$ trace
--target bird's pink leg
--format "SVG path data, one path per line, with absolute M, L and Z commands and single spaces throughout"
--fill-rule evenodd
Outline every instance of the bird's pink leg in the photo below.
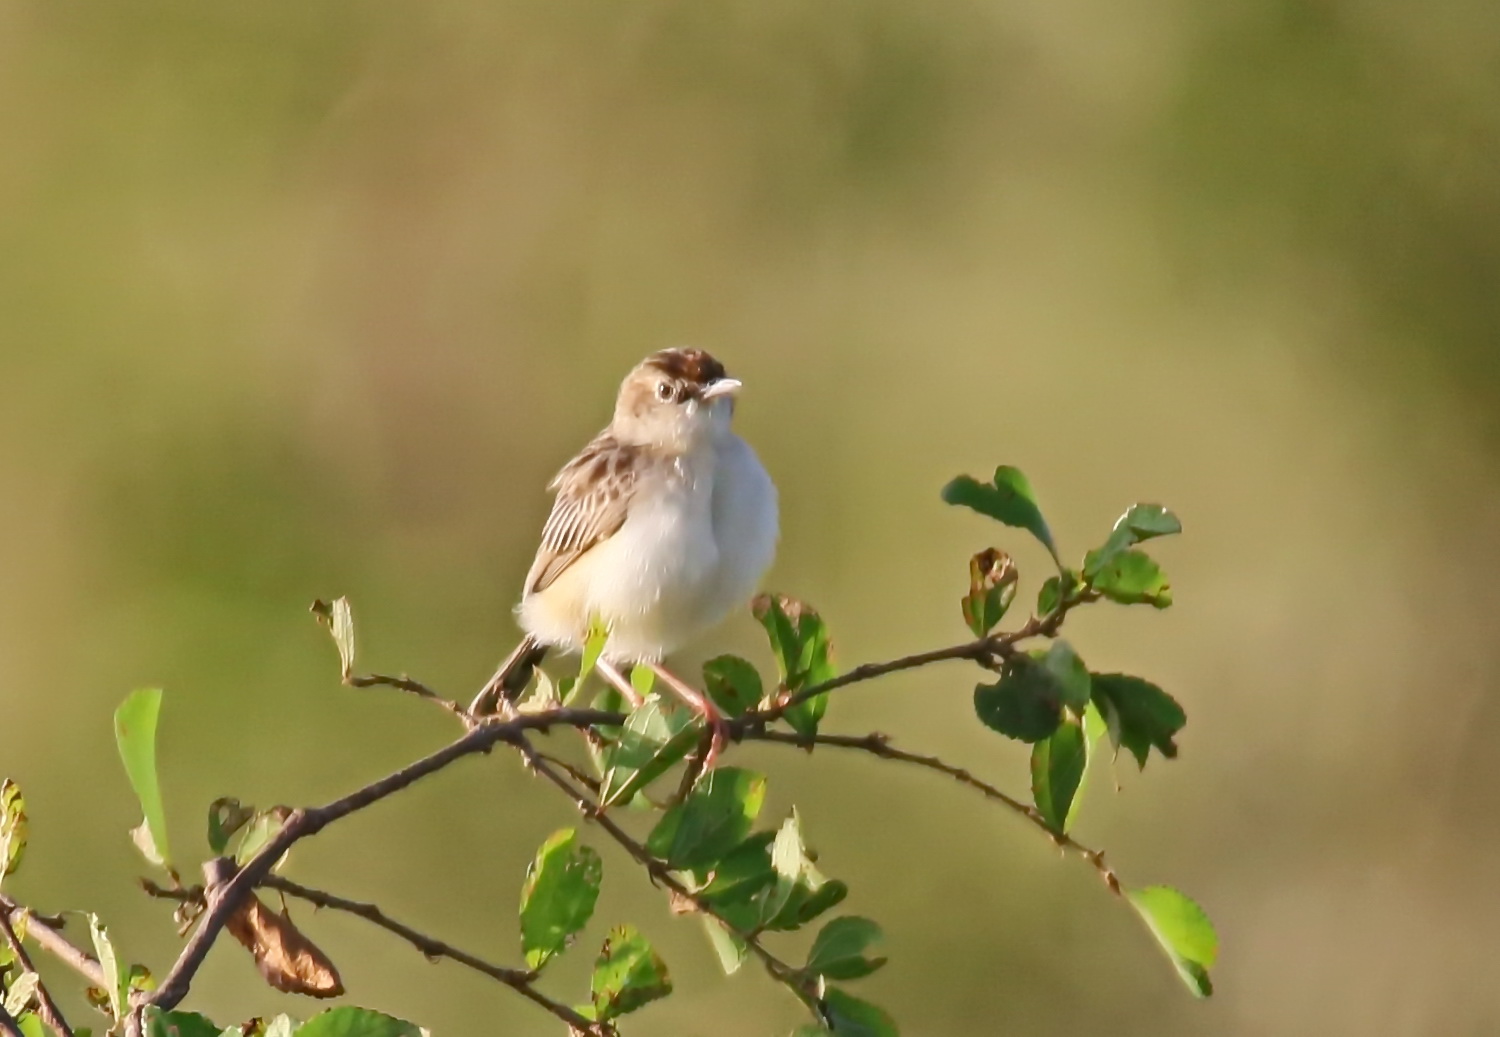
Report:
M 644 699 L 627 678 L 615 666 L 601 657 L 595 664 L 595 669 L 609 683 L 623 695 L 633 708 L 638 707 L 643 703 Z
M 726 744 L 729 731 L 727 721 L 713 702 L 706 695 L 689 685 L 658 663 L 650 663 L 652 670 L 670 689 L 703 717 L 711 731 L 710 744 L 702 762 L 702 768 L 706 770 L 711 768 Z

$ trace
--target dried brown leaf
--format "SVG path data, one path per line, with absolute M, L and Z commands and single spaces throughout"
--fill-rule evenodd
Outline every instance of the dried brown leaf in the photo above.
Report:
M 328 957 L 297 929 L 286 914 L 272 911 L 252 893 L 243 906 L 226 922 L 226 929 L 251 953 L 263 978 L 276 990 L 321 998 L 337 997 L 345 992 L 336 968 Z

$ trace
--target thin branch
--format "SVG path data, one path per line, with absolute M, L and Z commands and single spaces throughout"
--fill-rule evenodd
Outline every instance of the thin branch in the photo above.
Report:
M 0 1031 L 11 1037 L 25 1037 L 19 1026 L 18 1021 L 5 1010 L 3 1003 L 0 1003 Z
M 579 1032 L 602 1035 L 607 1032 L 566 1005 L 552 1000 L 539 992 L 534 985 L 536 974 L 525 970 L 495 965 L 459 948 L 420 932 L 390 917 L 377 904 L 352 900 L 319 890 L 276 876 L 268 876 L 261 884 L 262 888 L 272 889 L 306 901 L 318 907 L 342 911 L 359 916 L 409 942 L 430 960 L 447 958 L 490 977 L 515 990 Z
M 941 773 L 1003 805 L 1036 826 L 1058 847 L 1075 852 L 1095 869 L 1110 890 L 1118 896 L 1122 891 L 1117 875 L 1105 862 L 1104 851 L 1091 848 L 1049 825 L 1038 810 L 975 776 L 968 770 L 948 763 L 935 756 L 914 753 L 892 747 L 887 736 L 877 733 L 860 736 L 820 734 L 811 737 L 789 732 L 763 731 L 746 735 L 746 740 L 769 742 L 808 748 L 814 745 L 826 745 L 863 751 L 880 758 L 903 762 Z
M 0 893 L 0 911 L 13 925 L 23 916 L 27 917 L 27 936 L 54 957 L 80 974 L 92 985 L 103 988 L 109 986 L 99 962 L 76 946 L 58 931 L 61 927 L 61 919 L 56 916 L 41 915 Z
M 566 709 L 483 723 L 441 749 L 324 806 L 293 810 L 275 836 L 227 883 L 209 890 L 205 915 L 157 989 L 135 999 L 131 1028 L 140 1030 L 139 1010 L 150 1004 L 168 1010 L 180 1003 L 218 935 L 252 890 L 265 879 L 274 863 L 296 842 L 313 835 L 334 822 L 383 799 L 466 756 L 489 751 L 496 743 L 523 741 L 525 732 L 559 726 L 587 726 L 618 721 L 615 714 L 600 711 Z
M 34 993 L 38 1017 L 59 1037 L 73 1037 L 73 1033 L 39 975 Z M 14 959 L 26 972 L 37 972 L 18 935 L 11 920 L 9 911 L 0 911 L 0 933 L 10 947 Z

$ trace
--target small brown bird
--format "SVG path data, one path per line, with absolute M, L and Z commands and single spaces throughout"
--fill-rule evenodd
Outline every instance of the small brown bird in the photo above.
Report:
M 631 371 L 620 386 L 612 422 L 557 474 L 549 486 L 557 494 L 516 612 L 527 635 L 469 707 L 476 716 L 520 695 L 548 648 L 581 651 L 596 620 L 609 632 L 597 671 L 635 704 L 640 700 L 623 671 L 642 663 L 705 716 L 714 732 L 707 763 L 723 745 L 723 721 L 709 700 L 661 665 L 662 658 L 715 625 L 748 600 L 774 557 L 778 534 L 777 489 L 751 447 L 730 429 L 734 403 L 742 387 L 709 353 L 694 349 L 667 349 L 651 355 Z

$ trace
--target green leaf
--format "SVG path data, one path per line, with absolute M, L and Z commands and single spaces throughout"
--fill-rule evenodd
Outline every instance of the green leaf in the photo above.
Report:
M 200 1014 L 180 1011 L 164 1012 L 154 1006 L 148 1006 L 145 1017 L 147 1037 L 221 1037 L 223 1029 Z
M 7 778 L 0 782 L 0 880 L 16 871 L 23 857 L 28 837 L 28 818 L 24 799 L 17 783 Z
M 795 930 L 840 903 L 847 895 L 847 887 L 843 882 L 827 880 L 816 867 L 801 835 L 800 818 L 795 808 L 778 831 L 771 845 L 771 863 L 775 878 L 771 884 L 757 894 L 753 922 L 757 927 L 776 931 Z
M 1010 526 L 1028 530 L 1045 546 L 1060 570 L 1062 566 L 1055 542 L 1038 506 L 1029 481 L 1019 469 L 1002 465 L 996 471 L 992 483 L 982 483 L 970 476 L 960 476 L 948 483 L 942 491 L 942 498 L 946 503 L 967 507 Z
M 280 1014 L 272 1019 L 264 1028 L 264 1037 L 292 1037 L 294 1029 L 298 1026 L 287 1014 Z
M 871 974 L 886 962 L 885 958 L 868 958 L 864 953 L 884 937 L 878 924 L 869 919 L 856 916 L 846 916 L 831 920 L 819 932 L 808 955 L 805 971 L 833 980 L 852 980 Z
M 831 643 L 826 625 L 815 609 L 803 602 L 785 595 L 760 594 L 752 601 L 752 612 L 767 632 L 777 662 L 783 688 L 790 694 L 824 683 L 838 674 L 833 662 Z M 783 717 L 798 734 L 815 735 L 827 707 L 826 696 L 818 695 L 787 710 Z
M 659 699 L 650 699 L 632 711 L 615 744 L 605 755 L 605 777 L 601 791 L 602 803 L 605 807 L 630 800 L 634 795 L 684 757 L 699 740 L 699 728 L 694 715 L 685 710 L 667 709 Z
M 23 1037 L 46 1037 L 47 1031 L 37 1015 L 31 1013 L 18 1017 L 17 1023 Z M 86 1031 L 74 1029 L 75 1037 L 82 1037 Z
M 763 690 L 759 672 L 747 661 L 734 655 L 722 655 L 706 662 L 703 667 L 704 686 L 708 695 L 726 716 L 735 717 L 757 707 L 763 697 Z
M 715 918 L 705 915 L 702 918 L 705 932 L 726 975 L 732 975 L 742 966 L 748 955 L 748 945 L 728 929 Z
M 837 1037 L 899 1037 L 897 1027 L 889 1015 L 877 1006 L 852 996 L 838 989 L 830 989 L 822 1000 L 821 1008 L 829 1030 Z
M 1007 662 L 999 680 L 993 684 L 976 686 L 974 700 L 976 714 L 983 723 L 1002 734 L 1029 743 L 1035 743 L 1047 738 L 1058 728 L 1064 706 L 1080 715 L 1090 699 L 1090 674 L 1066 641 L 1053 641 L 1046 652 L 1035 655 L 1018 656 Z
M 1077 599 L 1078 593 L 1083 586 L 1081 577 L 1077 570 L 1065 567 L 1058 576 L 1049 577 L 1044 583 L 1038 594 L 1037 616 L 1046 616 L 1053 612 L 1065 601 L 1071 603 Z
M 1144 768 L 1151 748 L 1156 748 L 1165 758 L 1174 758 L 1178 752 L 1173 736 L 1187 723 L 1185 713 L 1180 705 L 1158 686 L 1141 678 L 1116 674 L 1092 674 L 1093 698 L 1108 726 L 1116 751 L 1122 746 L 1134 756 L 1140 768 Z
M 612 930 L 604 943 L 594 969 L 591 986 L 593 1005 L 601 1022 L 632 1012 L 653 1000 L 667 996 L 673 988 L 665 964 L 635 927 L 627 924 Z
M 717 862 L 746 837 L 764 801 L 766 782 L 764 776 L 738 768 L 717 768 L 704 775 L 682 802 L 669 809 L 649 835 L 646 844 L 650 852 L 674 868 L 693 868 Z
M 254 808 L 247 808 L 235 797 L 220 797 L 209 806 L 207 825 L 208 841 L 212 853 L 216 856 L 224 854 L 233 835 L 255 817 Z
M 122 1011 L 126 1001 L 126 976 L 120 966 L 107 930 L 100 922 L 97 915 L 90 913 L 87 917 L 96 958 L 107 981 L 104 991 L 108 1001 L 111 1017 L 117 1022 L 122 1019 Z
M 609 629 L 595 616 L 590 623 L 581 662 L 578 678 L 580 684 L 592 672 L 602 654 L 609 637 Z
M 1038 664 L 1026 657 L 1019 657 L 1006 664 L 999 680 L 992 684 L 980 684 L 975 686 L 974 705 L 976 715 L 985 725 L 1007 737 L 1030 743 L 1040 742 L 1057 729 L 1061 719 L 1061 707 L 1057 699 L 1055 684 Z
M 1032 787 L 1034 802 L 1043 819 L 1055 832 L 1066 832 L 1078 800 L 1077 794 L 1082 784 L 1087 764 L 1089 743 L 1082 723 L 1067 715 L 1050 737 L 1034 744 L 1031 760 Z
M 1090 701 L 1091 689 L 1091 678 L 1088 670 L 1067 641 L 1059 639 L 1052 642 L 1040 659 L 1043 667 L 1056 683 L 1060 702 L 1080 715 Z
M 747 900 L 773 881 L 774 875 L 770 851 L 776 832 L 759 832 L 751 835 L 721 860 L 707 868 L 694 870 L 694 887 L 701 897 L 713 905 Z
M 999 625 L 1015 596 L 1017 588 L 1018 574 L 1010 556 L 994 547 L 973 555 L 970 562 L 970 585 L 968 594 L 961 600 L 961 609 L 965 622 L 976 637 L 984 637 Z
M 424 1031 L 413 1023 L 367 1009 L 354 1007 L 340 1007 L 328 1010 L 312 1018 L 294 1031 L 296 1037 L 422 1037 Z
M 117 745 L 130 782 L 141 804 L 153 846 L 165 866 L 170 867 L 171 857 L 168 844 L 163 804 L 157 774 L 156 733 L 162 693 L 160 689 L 148 688 L 134 691 L 117 710 L 114 719 Z
M 1128 891 L 1127 897 L 1177 969 L 1183 981 L 1196 996 L 1205 997 L 1212 995 L 1210 972 L 1216 961 L 1218 949 L 1217 938 L 1211 922 L 1200 906 L 1179 891 L 1170 887 L 1156 886 Z
M 1124 604 L 1149 604 L 1159 609 L 1168 608 L 1172 603 L 1172 593 L 1167 578 L 1156 562 L 1143 552 L 1131 549 L 1118 552 L 1109 562 L 1098 569 L 1092 579 L 1092 587 L 1109 600 Z
M 1141 542 L 1155 537 L 1179 534 L 1182 528 L 1177 516 L 1163 506 L 1151 504 L 1138 504 L 1133 506 L 1117 520 L 1109 537 L 1101 547 L 1090 552 L 1086 555 L 1083 575 L 1091 581 L 1095 575 L 1121 552 Z
M 272 840 L 290 815 L 292 809 L 282 804 L 255 813 L 251 819 L 244 827 L 234 856 L 236 863 L 242 866 L 246 864 Z M 279 869 L 286 861 L 288 854 L 283 854 L 274 866 L 273 870 Z
M 528 969 L 539 971 L 551 958 L 563 952 L 592 917 L 602 881 L 602 862 L 596 850 L 578 843 L 575 829 L 565 828 L 553 834 L 542 845 L 528 869 L 521 896 L 520 915 L 522 945 Z
M 356 655 L 355 632 L 350 605 L 346 597 L 340 597 L 331 602 L 317 600 L 312 603 L 311 610 L 321 623 L 328 628 L 338 651 L 342 678 L 347 681 L 352 676 Z

